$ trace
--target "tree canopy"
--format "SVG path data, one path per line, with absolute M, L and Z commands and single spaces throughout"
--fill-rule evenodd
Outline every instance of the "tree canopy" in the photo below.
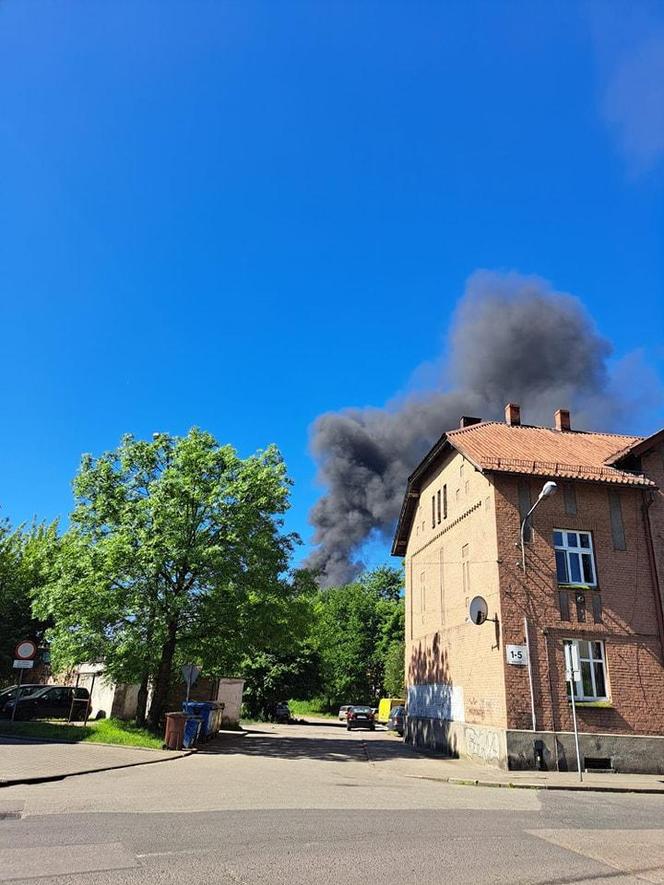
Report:
M 154 686 L 148 722 L 155 727 L 164 709 L 174 666 L 184 660 L 201 664 L 209 674 L 221 674 L 250 652 L 279 648 L 297 611 L 296 593 L 285 577 L 296 536 L 283 531 L 282 515 L 288 507 L 290 483 L 283 460 L 274 446 L 242 460 L 230 445 L 221 445 L 209 434 L 193 428 L 184 438 L 159 433 L 149 442 L 126 436 L 117 449 L 95 458 L 86 454 L 73 484 L 77 503 L 71 518 L 71 528 L 60 538 L 48 582 L 36 594 L 35 612 L 54 621 L 49 634 L 55 667 L 65 667 L 86 660 L 104 661 L 109 673 L 117 679 L 141 682 L 144 697 L 149 680 Z
M 12 663 L 15 646 L 21 639 L 33 639 L 39 642 L 42 638 L 47 624 L 32 614 L 32 592 L 42 582 L 45 571 L 45 565 L 56 536 L 56 526 L 36 525 L 14 530 L 5 522 L 0 525 L 0 678 L 13 677 Z

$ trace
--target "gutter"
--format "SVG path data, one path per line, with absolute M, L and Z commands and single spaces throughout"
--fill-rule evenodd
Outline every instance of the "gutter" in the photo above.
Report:
M 661 658 L 663 664 L 664 662 L 664 607 L 655 554 L 650 516 L 650 511 L 654 498 L 652 494 L 648 495 L 645 491 L 643 495 L 642 513 L 644 522 L 649 564 L 652 579 L 652 583 L 661 653 Z

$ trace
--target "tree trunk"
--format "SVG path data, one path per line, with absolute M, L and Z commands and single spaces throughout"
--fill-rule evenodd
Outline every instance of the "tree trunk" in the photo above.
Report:
M 137 696 L 136 719 L 137 726 L 142 727 L 145 725 L 146 717 L 146 712 L 148 696 L 148 681 L 149 677 L 146 672 L 142 677 L 139 687 Z
M 154 731 L 158 728 L 165 709 L 170 682 L 173 661 L 176 645 L 178 622 L 174 620 L 168 624 L 167 637 L 162 647 L 161 656 L 148 717 L 148 724 Z

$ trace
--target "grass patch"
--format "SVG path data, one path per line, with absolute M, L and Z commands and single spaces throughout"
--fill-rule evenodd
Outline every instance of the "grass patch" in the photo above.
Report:
M 161 749 L 163 745 L 163 738 L 143 728 L 139 728 L 131 723 L 115 719 L 104 719 L 91 722 L 86 726 L 38 721 L 18 722 L 12 723 L 7 720 L 0 720 L 0 734 L 5 735 L 39 739 L 59 740 L 72 742 L 105 743 L 125 746 L 144 747 L 155 749 Z
M 336 718 L 337 714 L 329 711 L 325 702 L 321 699 L 315 698 L 307 701 L 297 700 L 290 700 L 288 703 L 293 717 L 299 718 L 307 715 L 325 718 Z

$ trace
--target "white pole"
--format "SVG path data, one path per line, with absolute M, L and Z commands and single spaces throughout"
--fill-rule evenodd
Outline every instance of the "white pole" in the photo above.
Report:
M 575 744 L 577 759 L 577 764 L 580 783 L 583 779 L 581 760 L 579 745 L 578 728 L 575 707 L 575 686 L 573 680 L 573 675 L 572 673 L 569 681 L 571 693 L 571 700 L 575 740 Z
M 22 667 L 19 671 L 19 677 L 16 698 L 12 709 L 11 722 L 14 723 L 15 719 L 16 710 L 21 696 L 21 690 L 23 675 L 23 670 Z
M 536 732 L 536 718 L 534 693 L 530 647 L 529 636 L 529 627 L 527 618 L 524 616 L 524 627 L 527 656 L 527 661 L 529 681 L 531 705 L 532 725 L 532 730 Z

